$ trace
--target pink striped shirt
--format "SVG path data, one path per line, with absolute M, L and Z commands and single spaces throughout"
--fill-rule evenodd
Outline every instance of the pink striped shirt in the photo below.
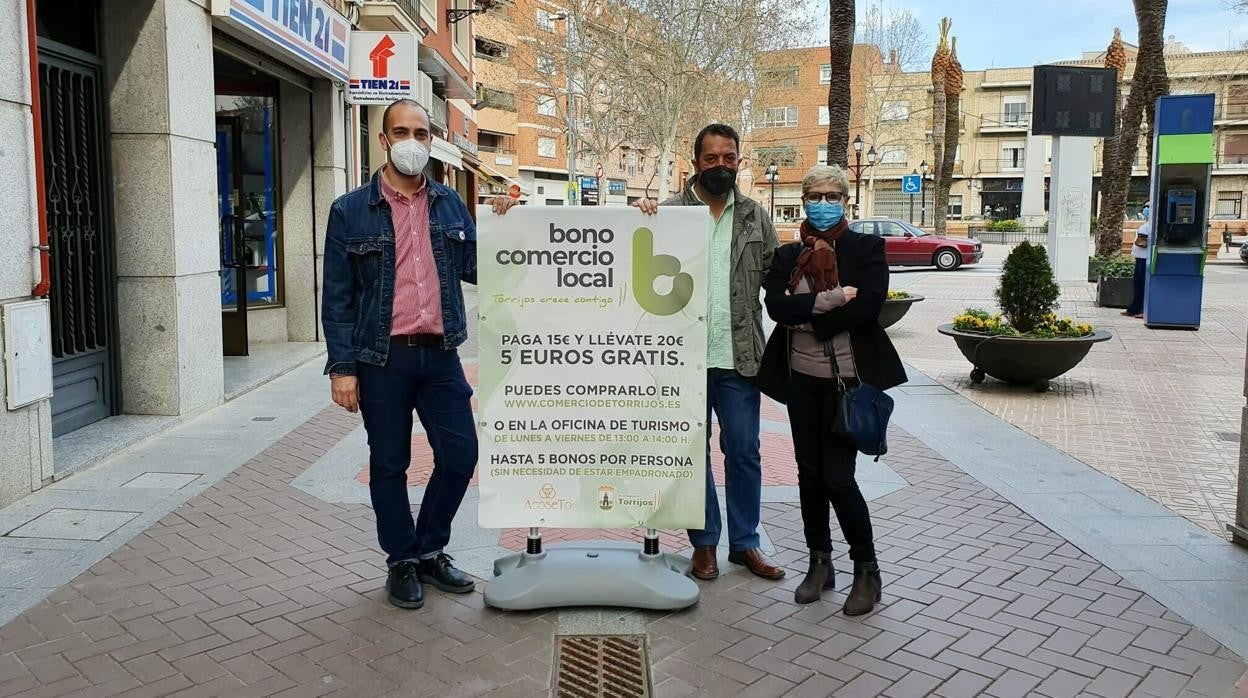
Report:
M 391 335 L 430 334 L 443 334 L 443 329 L 439 276 L 433 254 L 430 229 L 428 188 L 425 184 L 409 198 L 390 186 L 383 174 L 380 181 L 383 195 L 390 206 L 396 246 L 396 268 L 391 330 Z

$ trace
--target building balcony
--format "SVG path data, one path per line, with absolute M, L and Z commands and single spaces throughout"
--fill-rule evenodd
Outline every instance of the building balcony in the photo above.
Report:
M 980 159 L 978 162 L 978 173 L 985 175 L 994 175 L 1021 176 L 1025 165 L 1025 157 L 1021 155 L 1017 157 L 997 159 Z
M 363 30 L 376 31 L 402 31 L 414 33 L 418 36 L 422 34 L 418 22 L 420 18 L 420 0 L 366 0 L 360 8 L 359 28 Z M 346 4 L 343 0 L 339 0 L 337 4 Z
M 1011 113 L 985 114 L 980 116 L 980 123 L 979 132 L 984 133 L 1007 133 L 1026 132 L 1030 126 L 1030 113 L 1009 112 Z
M 1248 154 L 1232 154 L 1222 153 L 1217 155 L 1216 164 L 1217 169 L 1243 170 L 1248 172 Z

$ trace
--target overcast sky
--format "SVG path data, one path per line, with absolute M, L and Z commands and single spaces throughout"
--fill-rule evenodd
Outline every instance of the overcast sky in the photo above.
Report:
M 1027 66 L 1078 57 L 1084 51 L 1103 50 L 1111 38 L 1114 26 L 1121 27 L 1124 41 L 1135 43 L 1137 34 L 1132 3 L 1128 0 L 1006 0 L 998 2 L 979 0 L 884 0 L 886 10 L 909 9 L 918 19 L 927 32 L 933 48 L 940 18 L 946 16 L 953 20 L 953 34 L 957 36 L 959 57 L 965 70 L 979 70 L 991 67 Z M 1165 31 L 1194 51 L 1214 51 L 1241 47 L 1248 39 L 1248 16 L 1228 9 L 1228 0 L 1170 0 Z M 856 0 L 860 11 L 873 0 Z M 816 0 L 826 14 L 826 0 Z

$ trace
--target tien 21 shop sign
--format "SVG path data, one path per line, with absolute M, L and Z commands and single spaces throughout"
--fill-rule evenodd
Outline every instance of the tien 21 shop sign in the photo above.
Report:
M 210 11 L 232 33 L 249 40 L 258 40 L 265 51 L 311 73 L 343 82 L 348 80 L 348 63 L 351 26 L 346 18 L 322 0 L 211 0 Z
M 352 35 L 347 101 L 352 104 L 365 105 L 387 105 L 399 99 L 414 99 L 418 61 L 418 42 L 413 34 L 406 32 L 378 32 L 356 31 Z

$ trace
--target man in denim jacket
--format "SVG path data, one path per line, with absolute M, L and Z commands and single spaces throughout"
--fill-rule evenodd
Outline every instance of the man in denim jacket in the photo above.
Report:
M 370 494 L 376 517 L 380 547 L 388 554 L 388 601 L 401 608 L 421 608 L 424 600 L 422 581 L 450 593 L 469 593 L 475 581 L 453 566 L 443 550 L 449 540 L 452 521 L 463 499 L 476 465 L 477 439 L 470 400 L 472 394 L 456 349 L 466 338 L 466 317 L 460 281 L 476 284 L 476 229 L 467 209 L 455 191 L 423 176 L 431 146 L 430 115 L 413 100 L 399 100 L 386 108 L 379 139 L 389 161 L 373 175 L 370 183 L 337 199 L 330 209 L 324 260 L 323 320 L 333 401 L 349 411 L 362 411 L 370 449 Z M 419 417 L 434 455 L 434 466 L 415 523 L 412 518 L 407 487 L 407 470 L 410 465 L 413 409 Z

